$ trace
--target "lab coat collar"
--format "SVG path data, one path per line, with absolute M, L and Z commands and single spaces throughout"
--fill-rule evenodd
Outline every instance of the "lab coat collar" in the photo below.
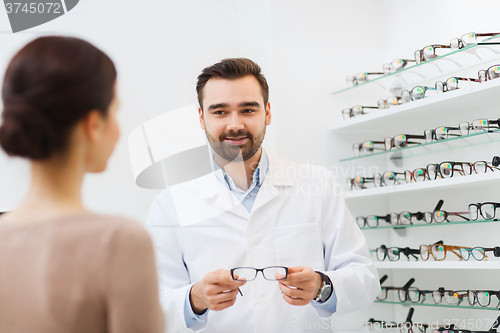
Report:
M 275 186 L 290 186 L 293 184 L 293 180 L 288 176 L 287 172 L 288 162 L 266 151 L 266 154 L 268 159 L 269 167 L 268 172 L 264 179 L 262 186 L 270 185 Z M 222 188 L 227 188 L 216 178 L 215 172 L 221 172 L 221 168 L 200 179 L 199 186 L 200 184 L 200 197 L 204 199 L 210 198 L 220 193 Z

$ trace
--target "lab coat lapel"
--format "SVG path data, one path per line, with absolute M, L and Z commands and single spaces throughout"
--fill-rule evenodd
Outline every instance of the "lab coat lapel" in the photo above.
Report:
M 218 180 L 214 173 L 200 179 L 200 197 L 204 200 L 209 204 L 210 199 L 216 198 L 214 203 L 224 212 L 229 212 L 234 214 L 246 220 L 248 220 L 250 214 L 247 210 L 228 188 Z
M 287 169 L 288 163 L 285 161 L 275 156 L 270 154 L 266 151 L 269 163 L 269 169 L 267 174 L 258 193 L 254 204 L 252 208 L 252 213 L 256 210 L 264 206 L 284 191 L 284 187 L 292 186 L 293 182 L 287 173 Z

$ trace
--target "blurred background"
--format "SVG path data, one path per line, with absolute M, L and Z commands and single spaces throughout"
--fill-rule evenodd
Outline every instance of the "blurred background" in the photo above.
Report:
M 11 57 L 30 40 L 45 35 L 68 35 L 86 39 L 108 53 L 116 63 L 119 74 L 119 88 L 122 105 L 119 116 L 122 134 L 106 173 L 88 176 L 84 185 L 84 200 L 89 209 L 103 213 L 120 214 L 145 222 L 153 197 L 160 191 L 137 188 L 131 169 L 127 143 L 129 133 L 146 121 L 171 110 L 196 103 L 195 85 L 197 76 L 203 68 L 227 57 L 247 57 L 259 63 L 270 84 L 270 97 L 273 119 L 268 129 L 264 147 L 274 154 L 300 162 L 327 165 L 327 132 L 329 116 L 334 112 L 341 113 L 330 93 L 347 86 L 344 77 L 367 71 L 380 71 L 383 64 L 397 58 L 412 59 L 414 51 L 430 44 L 447 44 L 453 38 L 469 32 L 499 32 L 494 13 L 500 11 L 500 1 L 429 0 L 413 1 L 387 0 L 310 0 L 306 1 L 292 0 L 82 0 L 73 10 L 55 20 L 23 32 L 12 34 L 5 9 L 0 7 L 0 71 L 2 78 Z M 9 158 L 0 151 L 0 211 L 13 209 L 24 193 L 29 183 L 29 165 L 23 160 Z

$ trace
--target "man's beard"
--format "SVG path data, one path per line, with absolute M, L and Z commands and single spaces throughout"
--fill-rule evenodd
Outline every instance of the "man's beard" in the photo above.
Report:
M 229 132 L 221 134 L 217 141 L 208 133 L 207 129 L 205 132 L 208 140 L 213 150 L 222 158 L 230 162 L 236 162 L 239 156 L 244 162 L 256 154 L 260 148 L 264 138 L 266 130 L 265 126 L 261 133 L 254 137 L 252 134 L 245 130 L 241 130 L 236 132 Z M 225 141 L 226 138 L 235 138 L 237 137 L 246 137 L 247 141 L 242 145 L 238 145 Z

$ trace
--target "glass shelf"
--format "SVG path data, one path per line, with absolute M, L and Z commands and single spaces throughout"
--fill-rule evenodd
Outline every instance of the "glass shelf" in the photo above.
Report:
M 332 95 L 336 95 L 341 93 L 372 84 L 375 82 L 379 83 L 383 80 L 395 76 L 400 76 L 406 72 L 411 72 L 420 67 L 424 67 L 427 65 L 435 63 L 447 58 L 453 57 L 459 54 L 464 54 L 475 49 L 482 47 L 494 46 L 499 39 L 500 35 L 499 35 L 483 40 L 483 42 L 466 47 L 455 51 L 449 52 L 443 55 L 424 62 L 406 67 L 404 69 L 375 78 L 356 85 L 352 86 L 333 92 Z M 490 43 L 487 42 L 490 41 Z
M 407 306 L 417 306 L 438 307 L 444 308 L 463 309 L 483 310 L 487 310 L 498 311 L 500 310 L 499 308 L 489 307 L 479 307 L 467 305 L 463 305 L 455 306 L 453 305 L 435 304 L 418 303 L 406 302 L 383 301 L 376 300 L 375 303 L 384 304 L 395 304 Z
M 473 224 L 484 223 L 499 222 L 499 220 L 477 220 L 475 221 L 462 221 L 452 222 L 432 223 L 428 223 L 430 224 L 424 223 L 420 224 L 402 225 L 392 226 L 394 225 L 386 226 L 382 226 L 370 228 L 369 227 L 361 228 L 359 229 L 363 230 L 367 230 L 390 229 L 401 229 L 419 227 L 445 226 L 456 225 L 462 225 Z
M 455 137 L 444 140 L 429 142 L 431 143 L 424 143 L 416 145 L 412 145 L 407 147 L 388 151 L 377 152 L 370 155 L 363 155 L 356 157 L 345 158 L 340 160 L 339 162 L 344 162 L 357 160 L 371 157 L 391 154 L 391 159 L 401 159 L 411 157 L 415 157 L 427 154 L 428 153 L 446 150 L 460 149 L 466 147 L 476 146 L 489 143 L 491 142 L 500 141 L 500 136 L 496 135 L 490 137 L 491 134 L 496 134 L 500 133 L 500 129 L 489 132 L 485 132 L 475 133 L 463 136 Z M 453 142 L 453 144 L 449 143 Z

